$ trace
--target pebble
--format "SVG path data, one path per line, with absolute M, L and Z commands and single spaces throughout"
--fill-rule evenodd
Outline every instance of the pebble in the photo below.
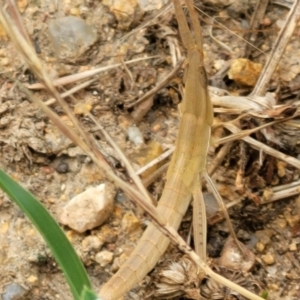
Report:
M 150 1 L 146 0 L 138 0 L 139 5 L 143 12 L 144 11 L 151 11 L 160 9 L 166 2 L 167 1 L 161 0 L 154 0 Z
M 266 229 L 264 230 L 260 230 L 255 232 L 255 234 L 259 240 L 262 244 L 266 245 L 270 244 L 271 240 L 271 238 L 274 234 L 274 231 L 270 229 Z
M 289 250 L 292 251 L 297 251 L 297 244 L 293 242 L 289 245 Z
M 33 285 L 38 283 L 38 277 L 34 275 L 30 275 L 27 279 L 27 281 L 26 279 L 27 283 Z
M 247 59 L 238 58 L 238 59 L 233 60 L 229 71 L 228 72 L 228 77 L 236 82 L 249 86 L 254 86 L 262 69 L 262 65 L 257 63 L 255 63 Z
M 137 231 L 141 229 L 141 224 L 139 220 L 133 213 L 134 212 L 126 212 L 124 216 L 121 223 L 122 230 L 126 231 L 128 233 L 132 233 Z
M 97 249 L 99 250 L 103 245 L 103 244 L 100 239 L 97 236 L 91 235 L 83 239 L 82 243 L 82 247 L 84 252 L 88 252 Z
M 75 16 L 79 16 L 80 15 L 80 11 L 79 8 L 75 7 L 72 7 L 69 12 L 71 16 L 72 15 Z
M 246 244 L 247 248 L 249 248 L 250 250 L 254 250 L 253 249 L 256 245 L 258 241 L 258 239 L 253 232 L 250 236 L 250 238 L 247 242 Z
M 280 290 L 280 284 L 273 283 L 269 283 L 267 286 L 267 289 L 270 289 L 272 291 L 276 291 Z
M 278 161 L 277 164 L 277 173 L 280 178 L 284 177 L 286 174 L 286 169 L 287 163 L 282 161 Z
M 222 251 L 221 256 L 218 261 L 220 265 L 226 268 L 248 272 L 253 266 L 255 262 L 255 256 L 252 251 L 249 250 L 246 246 L 241 243 L 240 244 L 244 251 L 244 255 L 241 253 L 232 237 L 229 237 L 225 243 L 224 247 Z
M 118 28 L 124 30 L 128 29 L 131 24 L 135 18 L 134 17 L 136 16 L 134 16 L 137 12 L 138 3 L 137 0 L 125 1 L 121 0 L 117 0 L 113 1 L 105 0 L 103 5 L 109 5 L 110 9 L 114 14 L 114 15 L 118 22 Z
M 275 263 L 275 261 L 274 256 L 270 253 L 265 254 L 267 255 L 262 255 L 261 258 L 265 264 L 266 263 L 267 265 L 271 265 Z
M 238 239 L 246 241 L 244 240 L 250 240 L 251 236 L 250 236 L 249 232 L 245 231 L 246 230 L 239 229 L 237 233 L 236 232 Z
M 68 172 L 69 171 L 69 167 L 68 163 L 67 163 L 63 161 L 59 162 L 55 167 L 55 169 L 58 173 L 63 174 Z
M 115 258 L 111 268 L 111 271 L 114 272 L 118 271 L 120 267 L 121 266 L 125 263 L 129 256 L 128 254 L 124 253 L 123 252 L 120 256 Z
M 68 226 L 77 232 L 82 233 L 86 231 L 94 228 L 104 223 L 111 213 L 113 208 L 113 201 L 114 195 L 111 188 L 106 184 L 101 184 L 100 186 L 94 187 L 88 189 L 82 193 L 74 197 L 63 209 L 60 219 L 61 223 Z
M 97 38 L 97 34 L 95 29 L 91 26 L 85 23 L 85 21 L 78 17 L 72 16 L 67 16 L 55 20 L 51 20 L 48 25 L 50 38 L 57 56 L 62 59 L 68 58 L 70 59 L 79 57 L 92 45 L 96 42 Z
M 28 1 L 26 0 L 20 0 L 22 1 L 17 1 L 17 4 L 19 9 L 21 13 L 23 13 L 28 5 Z
M 100 264 L 101 267 L 104 267 L 112 262 L 114 256 L 112 252 L 106 250 L 102 250 L 104 251 L 98 252 L 95 256 L 95 261 Z
M 207 193 L 206 191 L 203 195 L 204 201 L 205 201 L 205 205 L 207 216 L 208 218 L 212 216 L 217 213 L 217 212 L 219 208 L 217 201 L 212 193 Z
M 263 18 L 261 22 L 260 21 L 261 25 L 266 26 L 270 26 L 272 24 L 272 20 L 270 18 L 267 17 Z
M 263 242 L 258 242 L 256 245 L 256 247 L 257 251 L 262 252 L 263 252 L 263 251 L 265 248 L 265 244 L 261 243 Z
M 284 214 L 284 216 L 289 226 L 293 228 L 298 222 L 299 224 L 300 219 L 300 215 L 296 214 L 294 215 L 290 215 L 292 214 L 288 211 L 285 211 Z
M 22 298 L 27 292 L 22 286 L 16 283 L 10 283 L 12 284 L 8 284 L 5 288 L 5 289 L 4 293 L 0 296 L 2 296 L 2 300 L 9 300 Z
M 281 229 L 285 229 L 287 226 L 287 221 L 285 219 L 279 218 L 276 220 L 276 225 Z
M 107 225 L 106 224 L 102 226 L 99 233 L 97 234 L 101 241 L 103 241 L 105 243 L 114 243 L 116 240 L 118 236 L 118 232 Z
M 135 126 L 130 126 L 128 129 L 128 136 L 129 140 L 133 142 L 134 144 L 138 145 L 143 143 L 144 142 L 143 135 L 139 128 Z

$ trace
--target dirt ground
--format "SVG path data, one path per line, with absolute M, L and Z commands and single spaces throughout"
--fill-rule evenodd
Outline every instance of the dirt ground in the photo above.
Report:
M 185 53 L 177 33 L 177 23 L 172 9 L 164 11 L 159 1 L 143 2 L 143 7 L 132 1 L 101 1 L 83 0 L 55 2 L 46 0 L 18 2 L 25 26 L 45 69 L 52 79 L 121 62 L 121 66 L 96 75 L 92 84 L 65 99 L 77 116 L 85 130 L 93 136 L 109 162 L 123 179 L 130 180 L 121 162 L 92 122 L 80 112 L 87 107 L 116 142 L 137 170 L 174 145 L 179 123 L 178 105 L 181 98 L 182 68 L 175 73 L 162 88 L 158 90 L 142 104 L 129 105 L 169 76 Z M 230 271 L 222 267 L 223 248 L 230 234 L 221 212 L 210 212 L 207 245 L 209 261 L 216 271 L 257 293 L 268 291 L 270 299 L 300 299 L 299 277 L 300 273 L 300 198 L 297 191 L 289 194 L 289 188 L 297 189 L 299 184 L 299 167 L 296 162 L 300 153 L 298 141 L 299 124 L 297 117 L 299 90 L 299 25 L 294 32 L 268 87 L 276 103 L 253 115 L 248 115 L 235 123 L 243 130 L 252 129 L 271 121 L 295 115 L 290 120 L 251 134 L 252 138 L 282 153 L 282 159 L 266 153 L 264 149 L 257 150 L 248 141 L 236 140 L 221 145 L 215 142 L 231 133 L 220 124 L 231 121 L 241 115 L 241 110 L 234 111 L 232 107 L 216 105 L 208 170 L 217 165 L 213 177 L 226 204 L 230 206 L 229 213 L 238 238 L 255 254 L 255 263 L 249 272 Z M 38 197 L 58 221 L 66 202 L 86 189 L 106 181 L 83 151 L 64 138 L 38 107 L 16 86 L 15 79 L 30 87 L 36 80 L 0 27 L 0 167 Z M 244 97 L 250 94 L 261 69 L 266 61 L 293 2 L 270 2 L 256 30 L 248 30 L 256 1 L 213 1 L 196 1 L 203 30 L 205 65 L 211 86 Z M 17 206 L 12 203 L 5 194 L 0 193 L 0 293 L 3 299 L 8 286 L 16 283 L 27 291 L 20 299 L 72 299 L 67 284 L 41 237 Z M 130 253 L 150 220 L 117 189 L 113 214 L 103 225 L 80 234 L 65 226 L 63 228 L 83 261 L 96 291 L 111 277 Z M 164 282 L 163 270 L 170 268 L 171 261 L 183 265 L 186 259 L 175 246 L 171 246 L 152 273 L 123 299 L 161 299 L 158 284 Z M 76 28 L 73 35 L 84 36 L 76 45 L 66 41 L 62 48 L 54 42 L 49 30 L 51 22 L 66 16 L 81 18 L 90 28 Z M 188 269 L 185 283 L 173 283 L 175 292 L 167 295 L 166 299 L 199 299 L 199 283 Z M 244 299 L 217 285 L 212 285 L 208 280 L 203 282 L 203 299 Z M 62 108 L 49 97 L 43 89 L 32 89 L 32 93 L 47 103 L 64 121 L 69 122 Z M 239 57 L 258 64 L 249 66 L 250 74 L 231 75 L 229 69 Z M 191 213 L 190 209 L 182 222 L 180 233 L 185 239 L 190 239 Z M 159 199 L 163 186 L 164 174 L 148 187 L 155 199 Z M 129 137 L 128 130 L 133 127 L 139 128 L 143 144 L 138 144 Z M 209 189 L 204 185 L 205 201 L 209 208 L 214 201 Z M 149 56 L 153 58 L 126 65 L 126 61 Z M 79 84 L 73 83 L 57 89 L 62 93 Z M 277 202 L 269 200 L 279 191 L 283 191 Z M 278 114 L 275 104 L 287 106 Z M 93 245 L 94 238 L 102 242 L 99 248 Z M 250 41 L 252 45 L 245 43 L 243 39 Z

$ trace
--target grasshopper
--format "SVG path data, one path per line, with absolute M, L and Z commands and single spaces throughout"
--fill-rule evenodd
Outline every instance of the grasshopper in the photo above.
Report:
M 194 12 L 193 24 L 195 32 L 195 42 L 192 37 L 180 5 L 179 1 L 174 1 L 175 9 L 181 35 L 183 39 L 183 43 L 188 51 L 187 58 L 187 63 L 185 73 L 185 89 L 184 98 L 181 105 L 181 118 L 178 136 L 174 153 L 167 174 L 167 178 L 164 190 L 157 206 L 159 213 L 163 215 L 171 226 L 177 230 L 189 205 L 193 192 L 199 190 L 199 177 L 206 169 L 206 160 L 210 137 L 211 127 L 213 119 L 213 108 L 208 93 L 206 72 L 203 65 L 202 40 L 200 27 Z M 135 249 L 129 258 L 120 269 L 102 288 L 99 295 L 102 299 L 109 300 L 117 299 L 123 295 L 129 290 L 139 283 L 156 264 L 160 257 L 164 254 L 170 242 L 168 238 L 158 230 L 155 225 L 150 224 L 144 233 Z M 202 237 L 201 248 L 205 247 L 206 228 L 200 228 L 199 231 Z M 201 256 L 205 258 L 205 250 L 202 250 Z M 200 214 L 204 211 L 203 205 Z M 203 224 L 206 224 L 206 220 L 202 217 L 204 220 Z

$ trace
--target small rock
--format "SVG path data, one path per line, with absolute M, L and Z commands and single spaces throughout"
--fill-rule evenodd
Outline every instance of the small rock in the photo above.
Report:
M 280 284 L 273 283 L 269 283 L 268 285 L 267 283 L 267 290 L 274 291 L 279 291 L 281 287 L 280 288 Z
M 296 214 L 297 215 L 290 215 L 292 214 L 288 211 L 285 211 L 284 214 L 284 216 L 289 225 L 289 226 L 293 228 L 298 222 L 299 224 L 300 219 L 300 215 Z
M 297 244 L 293 242 L 289 245 L 289 250 L 292 251 L 297 251 Z
M 85 178 L 85 181 L 90 184 L 93 184 L 93 182 L 98 181 L 103 181 L 105 177 L 104 177 L 102 172 L 100 171 L 99 173 L 99 167 L 96 165 L 92 163 L 87 163 L 83 165 L 78 175 L 79 175 L 80 178 Z
M 5 289 L 4 293 L 2 295 L 2 300 L 7 300 L 18 299 L 24 296 L 27 292 L 22 286 L 16 283 L 11 283 L 6 286 Z
M 261 257 L 264 263 L 268 264 L 266 265 L 270 265 L 274 264 L 275 260 L 273 255 L 270 253 L 265 254 L 267 255 L 262 255 Z
M 143 143 L 144 142 L 143 135 L 138 127 L 134 126 L 132 126 L 128 128 L 128 136 L 129 140 L 133 142 L 134 144 L 138 145 Z
M 289 251 L 289 245 L 284 245 L 284 246 L 280 244 L 278 245 L 276 245 L 276 250 L 279 255 L 283 255 L 287 252 Z
M 111 268 L 111 271 L 114 272 L 118 271 L 123 264 L 125 263 L 129 256 L 125 253 L 122 253 L 120 256 L 115 258 L 113 264 Z
M 84 265 L 85 266 L 87 267 L 92 265 L 93 263 L 94 265 L 94 260 L 92 259 L 94 259 L 93 255 L 92 255 L 88 252 L 84 252 L 82 253 L 78 253 L 80 256 L 80 258 Z
M 112 252 L 105 250 L 104 251 L 98 252 L 95 257 L 95 261 L 100 264 L 101 267 L 104 267 L 112 262 L 114 256 Z
M 276 225 L 281 229 L 285 229 L 287 225 L 287 221 L 285 219 L 279 218 L 276 220 Z
M 108 250 L 113 252 L 117 255 L 115 252 L 116 248 L 116 244 L 110 243 L 112 244 L 108 243 L 106 246 L 106 247 Z M 119 249 L 118 247 L 117 249 Z
M 134 21 L 135 21 L 135 16 L 137 13 L 138 4 L 137 0 L 124 1 L 122 0 L 113 0 L 115 1 L 110 0 L 107 0 L 103 1 L 103 4 L 109 6 L 111 11 L 113 12 L 118 22 L 118 28 L 124 30 L 129 28 L 130 24 Z
M 271 199 L 274 194 L 274 192 L 268 187 L 266 187 L 263 192 L 263 201 L 267 202 L 271 200 Z
M 92 229 L 104 223 L 106 219 L 110 216 L 113 206 L 113 199 L 114 195 L 111 188 L 109 188 L 107 184 L 102 184 L 98 186 L 90 188 L 84 192 L 74 197 L 63 209 L 60 220 L 62 224 L 67 225 L 74 230 L 80 233 L 84 232 L 87 230 Z
M 280 178 L 284 177 L 286 174 L 286 169 L 287 163 L 282 161 L 277 161 L 277 173 Z
M 114 243 L 116 241 L 118 234 L 118 232 L 107 225 L 103 225 L 100 230 L 100 231 L 97 235 L 103 243 Z
M 255 262 L 255 256 L 252 251 L 251 251 L 245 246 L 241 243 L 240 244 L 244 251 L 244 253 L 241 253 L 234 240 L 232 237 L 229 237 L 226 242 L 222 251 L 221 256 L 218 260 L 219 264 L 224 267 L 229 269 L 238 270 L 244 271 L 247 272 L 252 268 Z
M 261 243 L 263 242 L 258 242 L 256 245 L 256 247 L 257 251 L 262 252 L 263 252 L 263 251 L 265 248 L 265 244 Z
M 76 7 L 72 7 L 69 12 L 69 14 L 75 16 L 79 16 L 80 14 L 80 12 L 78 8 Z
M 19 0 L 21 1 L 17 1 L 17 4 L 20 12 L 23 13 L 25 10 L 28 4 L 28 1 L 26 0 Z
M 254 86 L 262 69 L 262 65 L 257 63 L 253 63 L 253 62 L 247 59 L 237 58 L 239 59 L 234 60 L 228 72 L 228 77 L 233 80 L 244 85 L 250 86 Z
M 92 105 L 88 100 L 84 102 L 80 102 L 75 105 L 74 110 L 74 114 L 77 115 L 84 115 L 88 114 L 91 110 L 92 109 Z
M 51 40 L 55 51 L 59 58 L 63 59 L 67 58 L 71 59 L 79 57 L 92 45 L 96 42 L 97 38 L 97 34 L 95 29 L 89 25 L 85 23 L 85 21 L 80 18 L 72 16 L 68 16 L 55 20 L 51 20 L 48 27 Z
M 250 236 L 249 232 L 246 231 L 242 229 L 239 229 L 237 233 L 236 234 L 238 239 L 241 240 L 246 241 L 250 240 L 251 237 Z
M 267 245 L 271 242 L 271 238 L 274 234 L 274 231 L 270 229 L 265 229 L 267 230 L 260 230 L 255 232 L 255 234 L 259 240 L 262 244 Z
M 91 235 L 83 239 L 82 244 L 83 250 L 84 252 L 88 252 L 92 250 L 98 249 L 98 250 L 102 247 L 103 243 L 101 241 L 97 236 Z
M 55 167 L 55 169 L 58 173 L 63 174 L 68 172 L 69 170 L 69 166 L 67 162 L 62 161 L 58 163 Z
M 261 22 L 260 21 L 261 25 L 266 26 L 270 26 L 272 24 L 272 20 L 270 18 L 267 17 L 263 18 Z
M 164 0 L 154 0 L 150 1 L 146 0 L 138 0 L 139 5 L 142 10 L 144 11 L 148 11 L 157 10 L 161 8 L 167 2 Z
M 217 213 L 219 209 L 218 203 L 213 194 L 211 193 L 206 192 L 202 194 L 204 195 L 203 196 L 205 204 L 206 212 L 208 220 L 209 219 Z
M 246 244 L 247 248 L 249 248 L 250 250 L 254 250 L 253 249 L 256 245 L 258 241 L 258 239 L 253 232 L 251 235 L 250 233 L 250 239 L 248 240 Z
M 27 280 L 27 283 L 33 285 L 38 283 L 38 277 L 33 275 L 31 275 L 27 278 L 26 282 Z
M 128 233 L 131 233 L 136 231 L 140 229 L 141 229 L 141 224 L 138 218 L 131 212 L 126 212 L 122 220 L 121 225 L 122 229 Z

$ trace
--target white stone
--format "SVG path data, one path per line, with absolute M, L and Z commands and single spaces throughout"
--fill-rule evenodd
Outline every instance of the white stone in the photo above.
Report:
M 68 226 L 77 232 L 81 233 L 94 228 L 104 223 L 111 213 L 113 206 L 113 200 L 114 194 L 107 184 L 102 184 L 98 186 L 90 188 L 82 193 L 74 197 L 63 209 L 60 219 L 61 223 Z
M 103 243 L 101 241 L 97 236 L 91 235 L 86 237 L 85 237 L 82 242 L 82 247 L 84 252 L 86 252 L 94 250 L 98 250 L 102 247 Z
M 95 257 L 95 261 L 100 264 L 101 267 L 103 267 L 107 265 L 112 262 L 113 258 L 113 253 L 109 251 L 105 250 L 102 251 L 97 253 Z
M 139 128 L 134 126 L 132 126 L 128 128 L 128 134 L 129 140 L 133 142 L 134 144 L 138 145 L 143 143 L 143 135 Z
M 222 250 L 221 256 L 218 260 L 219 265 L 229 269 L 242 271 L 247 272 L 252 268 L 255 262 L 255 257 L 254 253 L 243 244 L 240 241 L 239 244 L 242 249 L 244 253 L 241 252 L 233 238 L 229 236 Z

